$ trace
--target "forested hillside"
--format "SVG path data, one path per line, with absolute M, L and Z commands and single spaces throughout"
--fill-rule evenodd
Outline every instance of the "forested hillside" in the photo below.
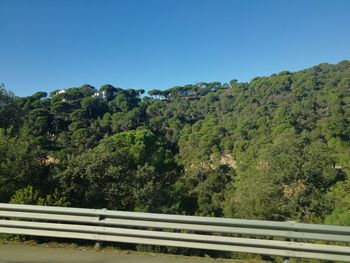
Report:
M 350 61 L 344 61 L 335 65 L 323 64 L 297 72 L 284 71 L 267 77 L 257 77 L 247 84 L 232 80 L 229 84 L 213 83 L 200 83 L 163 90 L 150 90 L 146 96 L 143 90 L 126 89 L 105 85 L 98 89 L 89 85 L 53 91 L 49 94 L 38 92 L 28 97 L 17 97 L 4 89 L 0 89 L 0 202 L 103 208 L 132 211 L 144 211 L 196 215 L 325 223 L 350 225 Z

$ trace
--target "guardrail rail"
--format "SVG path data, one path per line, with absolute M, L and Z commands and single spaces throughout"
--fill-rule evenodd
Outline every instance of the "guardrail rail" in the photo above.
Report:
M 114 211 L 103 209 L 92 209 L 12 204 L 0 203 L 0 233 L 50 237 L 92 240 L 99 242 L 115 242 L 179 247 L 201 249 L 228 251 L 240 253 L 250 253 L 277 256 L 350 262 L 350 227 L 314 224 L 306 224 L 294 222 L 283 222 L 207 217 L 189 216 L 149 213 Z

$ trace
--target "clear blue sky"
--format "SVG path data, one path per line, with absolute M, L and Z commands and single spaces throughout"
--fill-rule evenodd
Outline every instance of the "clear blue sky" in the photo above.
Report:
M 0 0 L 0 82 L 5 82 L 6 88 L 21 96 L 30 95 L 37 91 L 50 91 L 61 88 L 79 86 L 88 83 L 98 88 L 107 83 L 124 88 L 163 89 L 178 85 L 206 81 L 216 81 L 227 82 L 232 79 L 247 81 L 256 76 L 268 75 L 284 70 L 294 71 L 324 62 L 335 63 L 350 58 L 350 0 L 304 0 L 280 1 L 258 0 L 254 1 L 244 0 L 111 0 Z

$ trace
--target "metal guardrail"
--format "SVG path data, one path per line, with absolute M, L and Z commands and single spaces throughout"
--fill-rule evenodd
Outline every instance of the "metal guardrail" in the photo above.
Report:
M 292 257 L 350 262 L 350 227 L 313 224 L 305 224 L 294 222 L 283 222 L 252 220 L 188 216 L 148 213 L 131 212 L 76 208 L 24 205 L 8 204 L 0 203 L 0 233 L 90 240 L 142 244 L 216 250 L 269 255 L 273 256 Z

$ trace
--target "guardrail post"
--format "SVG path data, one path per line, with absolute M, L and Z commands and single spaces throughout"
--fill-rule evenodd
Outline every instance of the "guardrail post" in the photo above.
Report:
M 97 249 L 101 249 L 103 246 L 103 242 L 99 240 L 97 240 L 96 239 L 94 248 Z M 98 221 L 104 220 L 106 217 L 105 215 L 99 214 L 98 217 Z M 103 212 L 107 210 L 108 209 L 104 208 L 100 210 Z
M 284 263 L 289 263 L 290 259 L 290 257 L 284 257 L 283 262 Z M 292 226 L 297 222 L 294 221 L 286 221 Z M 290 238 L 286 238 L 285 241 L 292 241 L 294 240 Z

